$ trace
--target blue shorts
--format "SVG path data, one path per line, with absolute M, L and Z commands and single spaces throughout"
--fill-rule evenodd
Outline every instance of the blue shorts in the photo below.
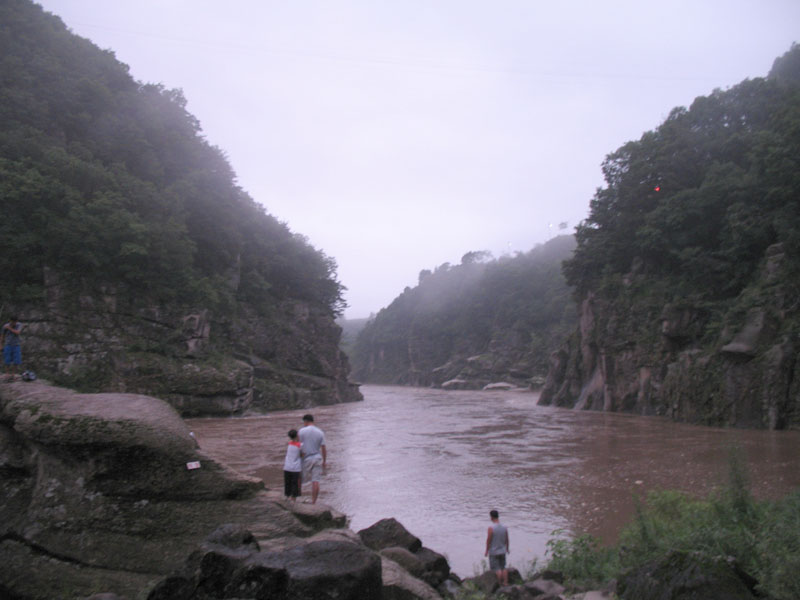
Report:
M 494 571 L 501 570 L 506 568 L 506 554 L 501 554 L 499 555 L 489 555 L 489 561 L 490 569 Z
M 15 365 L 20 365 L 22 361 L 21 347 L 17 345 L 6 345 L 3 349 L 3 355 L 5 364 L 8 365 L 14 364 Z

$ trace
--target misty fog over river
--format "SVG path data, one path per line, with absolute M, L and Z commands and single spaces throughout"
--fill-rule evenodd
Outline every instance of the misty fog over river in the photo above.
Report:
M 282 468 L 288 429 L 301 427 L 301 415 L 311 411 L 326 435 L 329 463 L 319 500 L 347 514 L 355 532 L 385 517 L 395 517 L 428 547 L 447 556 L 455 573 L 469 577 L 482 561 L 489 510 L 496 508 L 511 532 L 511 564 L 523 571 L 535 556 L 543 557 L 552 531 L 559 529 L 577 533 L 588 532 L 610 543 L 633 514 L 634 496 L 655 489 L 672 488 L 703 495 L 724 481 L 730 447 L 739 446 L 748 460 L 753 491 L 759 497 L 777 498 L 800 486 L 800 431 L 780 432 L 707 428 L 676 423 L 660 418 L 538 407 L 536 392 L 477 392 L 363 385 L 364 402 L 271 413 L 265 416 L 186 420 L 205 451 L 243 473 L 263 478 L 268 488 L 282 489 Z

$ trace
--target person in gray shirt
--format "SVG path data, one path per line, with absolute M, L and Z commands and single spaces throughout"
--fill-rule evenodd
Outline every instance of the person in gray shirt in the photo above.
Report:
M 311 482 L 312 490 L 312 504 L 316 502 L 319 494 L 321 477 L 326 467 L 327 455 L 324 433 L 314 425 L 314 416 L 306 413 L 303 417 L 303 426 L 298 433 L 299 440 L 302 444 L 301 449 L 303 460 L 303 472 L 302 479 L 303 483 Z
M 508 571 L 506 564 L 506 554 L 510 552 L 510 546 L 508 529 L 499 522 L 499 514 L 497 510 L 490 510 L 490 518 L 492 523 L 488 529 L 485 556 L 489 556 L 489 566 L 496 574 L 501 586 L 509 586 Z

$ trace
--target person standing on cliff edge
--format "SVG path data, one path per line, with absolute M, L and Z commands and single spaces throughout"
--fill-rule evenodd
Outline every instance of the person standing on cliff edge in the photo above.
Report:
M 326 467 L 327 455 L 324 432 L 314 425 L 314 416 L 306 413 L 303 417 L 303 426 L 297 434 L 302 445 L 303 467 L 302 483 L 304 484 L 310 481 L 312 488 L 312 504 L 316 503 L 319 494 L 321 477 Z
M 509 586 L 508 571 L 506 565 L 506 554 L 510 552 L 510 546 L 508 529 L 499 522 L 499 514 L 497 510 L 490 510 L 490 518 L 492 522 L 488 529 L 485 556 L 489 556 L 489 566 L 496 574 L 501 586 Z
M 13 381 L 17 371 L 22 362 L 21 355 L 20 334 L 22 327 L 16 316 L 12 316 L 8 322 L 2 326 L 2 334 L 0 338 L 2 345 L 6 376 L 6 381 Z

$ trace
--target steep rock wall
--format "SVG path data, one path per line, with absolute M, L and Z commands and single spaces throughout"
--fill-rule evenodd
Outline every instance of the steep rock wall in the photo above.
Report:
M 588 292 L 580 306 L 579 325 L 564 345 L 550 356 L 550 366 L 539 404 L 585 409 L 627 412 L 645 415 L 662 415 L 680 421 L 723 426 L 778 429 L 800 427 L 800 387 L 799 380 L 800 352 L 796 322 L 798 303 L 781 272 L 782 248 L 778 244 L 768 249 L 756 282 L 724 313 L 705 303 L 689 299 L 679 304 L 658 302 L 657 283 L 635 270 L 624 277 L 618 289 Z
M 239 414 L 249 410 L 260 411 L 308 407 L 363 399 L 356 385 L 348 381 L 350 367 L 346 356 L 337 348 L 341 330 L 329 312 L 299 300 L 287 300 L 276 306 L 270 314 L 260 314 L 244 303 L 237 306 L 233 314 L 215 315 L 208 309 L 151 304 L 119 294 L 110 286 L 103 295 L 67 292 L 50 274 L 45 302 L 37 305 L 5 307 L 5 314 L 15 311 L 25 326 L 22 335 L 25 366 L 54 381 L 88 391 L 146 393 L 169 401 L 183 416 Z

